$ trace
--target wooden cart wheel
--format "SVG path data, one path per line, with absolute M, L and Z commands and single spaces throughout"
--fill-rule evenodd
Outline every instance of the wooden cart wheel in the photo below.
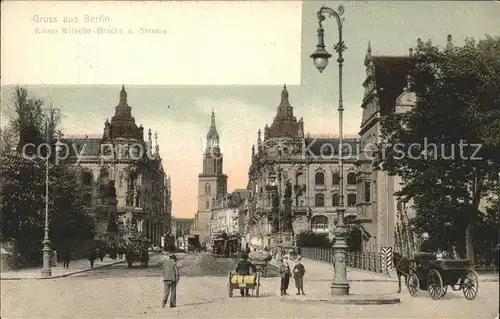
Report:
M 476 297 L 478 290 L 479 286 L 479 282 L 477 273 L 473 270 L 468 270 L 462 279 L 462 284 L 461 284 L 465 298 L 468 300 L 472 300 Z
M 259 296 L 260 286 L 260 275 L 258 272 L 256 275 L 256 280 L 255 295 L 258 299 Z
M 408 288 L 409 292 L 412 297 L 417 297 L 419 294 L 419 280 L 418 276 L 414 273 L 411 273 L 411 274 L 408 279 Z
M 435 269 L 431 269 L 428 274 L 427 288 L 430 295 L 432 299 L 437 300 L 441 299 L 443 288 L 443 283 L 442 278 L 438 271 Z
M 447 287 L 449 286 L 444 286 L 442 290 L 441 298 L 445 296 L 447 292 Z

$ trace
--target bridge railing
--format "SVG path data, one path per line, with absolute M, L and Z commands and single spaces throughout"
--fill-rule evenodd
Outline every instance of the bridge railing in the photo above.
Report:
M 373 252 L 346 252 L 346 266 L 356 269 L 389 275 L 392 267 L 392 252 L 385 251 L 381 253 Z M 301 253 L 303 257 L 329 263 L 334 263 L 335 257 L 333 248 L 323 248 L 301 247 Z

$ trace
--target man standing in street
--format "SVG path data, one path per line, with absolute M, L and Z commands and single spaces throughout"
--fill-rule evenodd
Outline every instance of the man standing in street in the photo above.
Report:
M 162 273 L 163 271 L 164 292 L 164 296 L 162 302 L 162 307 L 166 307 L 165 306 L 170 295 L 170 308 L 176 307 L 176 287 L 179 281 L 179 271 L 178 267 L 176 263 L 177 259 L 175 255 L 170 255 L 168 260 L 163 263 Z
M 248 255 L 244 254 L 241 261 L 237 264 L 237 266 L 235 270 L 238 275 L 250 275 L 250 269 L 255 275 L 256 271 L 257 273 L 255 265 L 248 261 Z M 240 289 L 240 293 L 242 297 L 245 296 L 249 296 L 249 289 Z
M 288 264 L 286 258 L 281 258 L 279 267 L 280 279 L 280 286 L 281 296 L 283 296 L 288 295 L 287 290 L 289 285 L 290 275 L 290 269 Z
M 297 289 L 297 291 L 296 295 L 301 295 L 299 294 L 305 295 L 303 287 L 303 278 L 305 273 L 305 269 L 302 263 L 301 262 L 301 258 L 299 258 L 296 264 L 293 269 L 293 275 L 295 280 L 295 284 Z

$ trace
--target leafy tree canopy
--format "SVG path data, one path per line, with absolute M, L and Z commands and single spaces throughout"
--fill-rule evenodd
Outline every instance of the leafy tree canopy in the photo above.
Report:
M 43 109 L 43 100 L 29 98 L 27 89 L 18 86 L 14 93 L 13 114 L 7 131 L 13 132 L 17 137 L 17 153 L 7 149 L 0 153 L 0 183 L 2 187 L 2 199 L 0 203 L 2 238 L 13 238 L 18 242 L 21 254 L 26 264 L 38 264 L 41 260 L 41 242 L 44 236 L 46 181 L 46 170 L 47 164 L 45 160 L 35 157 L 31 159 L 20 153 L 26 143 L 32 143 L 36 146 L 46 141 L 47 131 L 50 137 L 58 134 L 57 129 L 60 120 L 59 111 L 53 108 Z M 89 191 L 80 183 L 78 172 L 71 167 L 62 163 L 55 165 L 50 159 L 48 177 L 48 200 L 50 237 L 54 250 L 84 242 L 94 236 L 94 220 L 89 215 L 83 196 Z
M 427 232 L 432 237 L 441 237 L 447 222 L 453 231 L 453 242 L 466 247 L 468 259 L 474 260 L 473 240 L 478 238 L 477 228 L 486 217 L 478 212 L 480 201 L 490 194 L 498 178 L 500 164 L 500 38 L 487 37 L 479 42 L 468 38 L 463 46 L 453 46 L 449 35 L 447 47 L 442 49 L 429 42 L 418 41 L 414 56 L 414 66 L 409 74 L 409 88 L 417 97 L 416 105 L 405 114 L 392 114 L 386 117 L 382 126 L 382 137 L 385 143 L 379 146 L 375 165 L 393 175 L 400 175 L 404 185 L 398 195 L 405 201 L 412 200 L 418 214 L 413 222 L 416 232 Z M 498 216 L 498 210 L 490 210 L 489 214 Z

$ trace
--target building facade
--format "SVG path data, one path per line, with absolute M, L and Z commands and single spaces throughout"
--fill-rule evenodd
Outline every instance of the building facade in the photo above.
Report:
M 248 208 L 249 198 L 249 192 L 246 190 L 235 190 L 234 192 L 225 196 L 222 196 L 216 199 L 212 206 L 210 224 L 211 237 L 212 239 L 219 234 L 223 232 L 229 235 L 242 235 L 245 229 L 244 221 L 244 217 Z
M 190 231 L 194 222 L 194 218 L 178 218 L 172 217 L 171 222 L 171 234 L 175 235 L 176 238 L 186 235 L 190 234 Z
M 322 136 L 305 136 L 304 131 L 304 121 L 295 117 L 290 103 L 288 90 L 285 85 L 281 93 L 281 101 L 277 109 L 277 113 L 270 127 L 265 125 L 263 139 L 259 129 L 257 139 L 257 149 L 253 145 L 248 187 L 251 197 L 246 240 L 252 245 L 271 248 L 277 244 L 276 232 L 266 218 L 272 211 L 273 190 L 268 186 L 277 182 L 271 180 L 271 176 L 281 171 L 281 181 L 278 177 L 278 192 L 282 203 L 287 180 L 291 183 L 292 197 L 291 207 L 293 223 L 293 234 L 287 234 L 283 239 L 284 245 L 294 245 L 293 235 L 305 230 L 311 230 L 315 232 L 331 234 L 337 219 L 336 209 L 340 202 L 339 184 L 340 172 L 338 163 L 339 139 Z M 366 199 L 359 196 L 356 163 L 360 144 L 357 138 L 345 138 L 343 181 L 345 186 L 343 196 L 346 209 L 345 216 L 351 220 L 358 219 L 365 225 L 371 224 L 371 216 L 359 213 L 358 204 Z
M 88 205 L 90 214 L 95 218 L 96 224 L 97 237 L 114 241 L 128 234 L 141 233 L 148 237 L 153 245 L 159 245 L 161 236 L 168 227 L 171 210 L 170 190 L 166 191 L 165 186 L 165 173 L 162 165 L 157 138 L 155 133 L 156 146 L 153 146 L 152 134 L 150 129 L 145 139 L 143 125 L 138 127 L 131 113 L 132 108 L 128 105 L 127 93 L 123 85 L 119 95 L 119 103 L 115 108 L 115 113 L 110 122 L 106 119 L 102 137 L 95 136 L 71 137 L 61 139 L 69 148 L 70 155 L 68 159 L 81 173 L 81 183 L 86 186 L 87 192 L 83 195 Z M 109 197 L 117 198 L 112 203 L 105 201 Z
M 206 136 L 206 147 L 203 156 L 203 165 L 202 172 L 198 176 L 198 208 L 194 220 L 192 234 L 199 235 L 200 242 L 204 243 L 210 240 L 210 222 L 212 206 L 216 198 L 227 195 L 227 176 L 223 172 L 223 155 L 219 146 L 219 135 L 217 131 L 215 120 L 215 113 L 212 111 L 210 128 Z
M 397 176 L 389 176 L 385 171 L 373 169 L 373 152 L 375 145 L 384 142 L 381 137 L 382 133 L 382 122 L 385 117 L 395 113 L 404 113 L 410 110 L 416 101 L 416 96 L 411 91 L 408 84 L 408 73 L 412 66 L 411 49 L 409 56 L 374 56 L 369 45 L 364 62 L 366 70 L 366 78 L 363 84 L 364 94 L 361 106 L 363 110 L 360 134 L 362 151 L 357 162 L 359 173 L 358 193 L 369 200 L 362 201 L 359 205 L 361 215 L 371 216 L 372 223 L 370 230 L 374 238 L 375 245 L 377 252 L 382 247 L 394 247 L 396 240 L 396 231 L 399 218 L 410 219 L 414 214 L 410 203 L 405 204 L 398 200 L 394 193 L 401 189 L 401 178 Z

